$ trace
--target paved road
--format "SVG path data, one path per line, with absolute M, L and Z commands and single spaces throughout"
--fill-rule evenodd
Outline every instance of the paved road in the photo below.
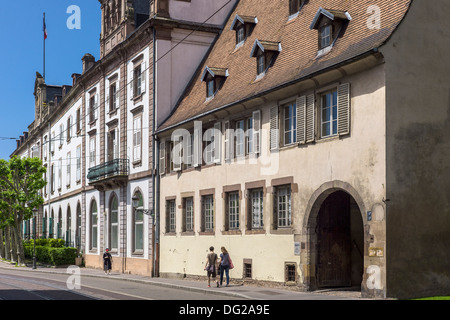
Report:
M 70 275 L 58 274 L 37 274 L 32 272 L 28 272 L 11 270 L 0 270 L 0 300 L 218 300 L 222 299 L 233 300 L 238 298 L 229 297 L 217 295 L 209 295 L 205 292 L 198 292 L 188 291 L 181 289 L 163 287 L 146 283 L 132 282 L 119 279 L 114 279 L 114 277 L 102 278 L 84 277 L 80 275 L 80 289 L 68 290 L 67 281 Z

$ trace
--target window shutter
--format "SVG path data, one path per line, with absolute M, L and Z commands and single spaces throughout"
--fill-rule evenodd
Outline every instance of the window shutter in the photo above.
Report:
M 194 148 L 193 155 L 193 166 L 196 167 L 200 166 L 202 163 L 202 127 L 200 126 L 195 126 L 194 129 L 194 142 L 193 150 Z
M 220 163 L 221 161 L 221 153 L 222 141 L 221 124 L 222 123 L 218 122 L 214 124 L 214 149 L 214 163 Z
M 228 121 L 227 120 L 224 124 L 224 131 L 225 135 L 224 139 L 225 157 L 225 161 L 227 161 L 231 159 L 230 156 L 230 122 Z
M 95 120 L 98 119 L 99 99 L 99 95 L 97 92 L 95 95 L 94 112 L 94 118 Z
M 146 90 L 146 61 L 143 61 L 141 65 L 141 93 L 144 93 Z
M 115 159 L 119 158 L 119 142 L 118 144 L 119 136 L 119 130 L 117 129 L 116 128 L 113 142 L 113 146 L 114 154 L 113 159 Z
M 297 122 L 297 131 L 296 129 L 297 137 L 297 142 L 301 144 L 305 144 L 306 140 L 306 121 L 305 123 L 306 117 L 305 118 L 306 112 L 306 96 L 302 96 L 298 98 L 297 98 L 296 102 L 297 110 L 296 108 L 297 116 L 296 114 Z
M 119 81 L 117 81 L 115 85 L 116 87 L 116 109 L 120 107 L 120 94 L 119 85 Z
M 254 154 L 259 154 L 260 152 L 261 129 L 261 114 L 260 110 L 258 110 L 253 112 L 252 120 L 253 122 L 252 129 L 253 127 L 253 150 L 252 150 Z
M 311 142 L 315 140 L 315 109 L 314 94 L 313 94 L 306 96 L 306 112 L 305 133 L 306 143 Z
M 131 101 L 134 97 L 134 71 L 132 67 L 131 66 L 129 81 L 129 95 Z
M 180 171 L 181 169 L 182 160 L 180 152 L 181 150 L 181 142 L 182 144 L 181 140 L 180 142 L 181 136 L 178 136 L 175 138 L 173 150 L 171 150 L 172 154 L 173 170 L 174 171 Z
M 166 145 L 165 141 L 161 141 L 163 142 L 160 142 L 160 156 L 159 169 L 160 175 L 165 174 L 166 170 L 166 162 L 165 158 L 166 152 L 165 144 Z
M 278 106 L 272 106 L 270 110 L 270 150 L 277 150 L 278 148 L 279 138 L 278 117 Z
M 337 95 L 338 123 L 338 135 L 345 135 L 350 133 L 350 83 L 346 83 L 338 86 Z

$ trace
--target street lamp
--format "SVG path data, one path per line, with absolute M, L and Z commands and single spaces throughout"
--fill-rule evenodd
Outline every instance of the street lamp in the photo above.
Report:
M 36 246 L 35 242 L 36 238 L 36 225 L 38 209 L 36 208 L 35 208 L 31 211 L 33 211 L 33 216 L 34 220 L 33 225 L 33 239 L 34 237 L 33 246 L 33 264 L 32 269 L 36 269 Z
M 133 197 L 132 198 L 132 206 L 135 210 L 139 209 L 139 205 L 140 200 L 139 197 L 135 196 Z M 153 209 L 140 209 L 141 210 L 143 214 L 148 215 L 153 215 Z

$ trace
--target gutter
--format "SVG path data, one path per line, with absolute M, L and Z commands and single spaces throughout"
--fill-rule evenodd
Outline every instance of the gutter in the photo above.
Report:
M 245 103 L 246 102 L 266 95 L 276 91 L 303 81 L 310 80 L 316 76 L 326 72 L 332 69 L 335 69 L 374 54 L 379 52 L 378 47 L 370 50 L 366 52 L 353 57 L 341 62 L 335 64 L 326 68 L 320 70 L 309 75 L 290 81 L 257 94 L 225 105 L 215 109 L 202 113 L 190 118 L 156 131 L 155 134 L 157 135 L 192 121 L 197 120 L 201 118 L 236 105 Z M 170 118 L 174 113 L 173 111 L 166 120 Z M 175 111 L 176 109 L 172 110 Z

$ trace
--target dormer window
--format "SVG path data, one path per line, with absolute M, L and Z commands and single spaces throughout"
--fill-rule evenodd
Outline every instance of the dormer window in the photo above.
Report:
M 342 31 L 346 26 L 349 21 L 351 21 L 351 15 L 346 11 L 328 10 L 320 8 L 316 14 L 309 28 L 318 30 L 318 47 L 319 49 L 318 56 L 322 55 L 329 52 L 339 36 L 341 36 Z
M 289 0 L 289 19 L 295 18 L 298 14 L 304 5 L 306 4 L 307 0 Z
M 281 52 L 281 45 L 279 42 L 265 41 L 261 41 L 256 39 L 251 52 L 251 57 L 256 57 L 257 67 L 257 81 L 264 76 L 268 69 L 274 62 L 279 52 Z
M 224 68 L 210 67 L 206 66 L 200 81 L 204 81 L 206 84 L 206 95 L 207 99 L 212 99 L 216 93 L 220 88 L 228 75 L 228 69 Z
M 233 20 L 231 25 L 230 30 L 234 30 L 236 33 L 236 47 L 240 47 L 245 41 L 246 38 L 250 35 L 258 21 L 257 17 L 251 16 L 241 16 L 236 14 L 235 18 Z

